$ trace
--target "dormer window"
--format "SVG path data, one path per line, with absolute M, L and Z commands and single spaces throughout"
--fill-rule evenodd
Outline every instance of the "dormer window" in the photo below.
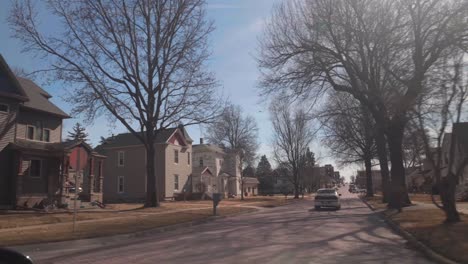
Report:
M 9 113 L 9 105 L 5 104 L 0 104 L 0 113 Z

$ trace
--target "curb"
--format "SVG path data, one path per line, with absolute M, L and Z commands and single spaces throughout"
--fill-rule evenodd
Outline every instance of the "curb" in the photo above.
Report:
M 429 247 L 420 241 L 410 233 L 401 228 L 398 224 L 389 218 L 384 215 L 383 212 L 378 212 L 379 217 L 381 217 L 390 227 L 394 231 L 405 239 L 413 246 L 423 253 L 427 257 L 432 260 L 442 264 L 462 264 L 452 260 L 434 251 Z M 373 212 L 377 210 L 371 206 L 367 201 L 360 196 L 361 201 L 369 207 Z

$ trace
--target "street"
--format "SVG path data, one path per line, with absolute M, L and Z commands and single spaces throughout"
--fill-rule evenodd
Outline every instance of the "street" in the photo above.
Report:
M 305 200 L 290 205 L 264 210 L 254 213 L 221 219 L 213 222 L 169 232 L 138 238 L 116 241 L 101 239 L 54 243 L 32 246 L 17 247 L 17 249 L 29 255 L 38 263 L 214 263 L 432 263 L 420 253 L 406 247 L 405 240 L 391 231 L 382 220 L 355 196 L 342 187 L 342 209 L 338 211 L 330 210 L 314 211 L 312 200 Z

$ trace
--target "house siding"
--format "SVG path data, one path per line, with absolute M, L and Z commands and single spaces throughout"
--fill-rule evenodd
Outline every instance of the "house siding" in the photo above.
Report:
M 182 193 L 184 189 L 189 192 L 189 178 L 192 172 L 192 165 L 187 163 L 187 152 L 192 153 L 192 148 L 190 144 L 187 148 L 182 148 L 182 146 L 170 144 L 165 148 L 165 154 L 166 160 L 165 167 L 166 177 L 163 177 L 166 179 L 165 186 L 165 197 L 174 197 L 178 193 Z M 174 190 L 174 175 L 178 175 L 179 179 L 179 190 Z M 179 161 L 177 165 L 174 161 L 175 150 L 179 150 Z
M 5 99 L 0 97 L 0 104 L 5 104 L 9 106 L 9 112 L 7 113 L 0 112 L 0 153 L 10 142 L 14 142 L 15 138 L 16 121 L 18 114 L 18 103 L 12 100 Z
M 16 136 L 18 138 L 27 139 L 26 134 L 28 125 L 37 127 L 41 122 L 44 129 L 50 129 L 50 142 L 61 142 L 62 119 L 59 117 L 55 117 L 55 116 L 43 113 L 31 111 L 26 109 L 21 109 L 18 118 Z
M 103 190 L 103 198 L 105 202 L 118 202 L 127 201 L 132 202 L 143 201 L 146 195 L 145 188 L 146 179 L 145 156 L 146 154 L 143 146 L 134 146 L 130 147 L 125 147 L 108 149 L 104 149 L 102 154 L 108 156 L 103 165 L 104 169 Z M 119 167 L 117 163 L 118 161 L 118 152 L 122 150 L 125 154 L 124 158 L 125 162 L 123 167 Z M 118 176 L 124 176 L 124 192 L 119 194 L 118 190 Z
M 143 145 L 136 145 L 132 146 L 108 148 L 103 147 L 101 153 L 107 156 L 104 166 L 104 179 L 103 186 L 105 202 L 140 202 L 145 200 L 146 196 L 146 152 Z M 182 192 L 188 183 L 192 170 L 192 161 L 188 165 L 187 158 L 187 152 L 192 153 L 192 149 L 190 144 L 186 147 L 173 144 L 155 144 L 155 166 L 156 186 L 159 199 L 163 200 L 174 196 L 178 192 L 174 192 L 174 175 L 179 175 L 179 192 Z M 118 176 L 125 176 L 125 193 L 119 194 L 117 190 Z M 125 163 L 124 167 L 118 167 L 117 163 L 118 151 L 125 151 Z M 179 164 L 174 164 L 174 150 L 179 150 Z

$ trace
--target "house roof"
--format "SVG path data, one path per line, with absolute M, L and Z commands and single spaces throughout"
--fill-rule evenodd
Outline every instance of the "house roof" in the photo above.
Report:
M 213 175 L 211 171 L 208 167 L 204 166 L 206 167 L 193 167 L 192 170 L 192 174 L 195 175 L 202 175 L 206 173 L 207 172 L 211 175 Z
M 0 96 L 7 97 L 15 99 L 22 101 L 26 101 L 28 100 L 27 96 L 25 92 L 15 77 L 14 73 L 11 70 L 1 54 L 0 55 Z
M 44 112 L 58 116 L 62 118 L 69 118 L 70 116 L 64 112 L 50 101 L 49 100 L 52 96 L 32 81 L 25 78 L 15 76 L 2 56 L 0 54 L 0 96 L 16 99 L 23 102 L 22 107 Z
M 63 111 L 49 100 L 52 96 L 32 81 L 21 77 L 16 77 L 25 92 L 29 100 L 23 103 L 23 107 L 40 111 L 56 115 L 65 118 L 71 117 Z
M 224 150 L 218 146 L 213 144 L 196 144 L 198 145 L 193 145 L 192 148 L 195 151 L 206 151 L 215 152 L 223 154 L 225 154 Z
M 259 184 L 259 182 L 257 178 L 249 177 L 243 177 L 243 179 L 244 183 L 249 184 Z
M 96 149 L 112 148 L 138 145 L 142 145 L 141 141 L 137 137 L 131 133 L 123 133 L 107 138 L 106 143 L 99 145 Z M 155 142 L 157 144 L 166 143 L 179 127 L 174 128 L 170 128 L 161 130 L 156 137 Z M 181 134 L 185 133 L 185 138 L 188 132 L 180 130 Z M 191 142 L 186 137 L 185 139 L 186 141 Z
M 10 143 L 14 149 L 28 150 L 32 150 L 52 152 L 65 152 L 69 151 L 75 147 L 80 145 L 87 149 L 94 156 L 106 157 L 101 155 L 100 155 L 91 148 L 86 142 L 79 140 L 51 143 L 46 142 L 34 141 L 23 139 L 17 138 L 15 143 Z

